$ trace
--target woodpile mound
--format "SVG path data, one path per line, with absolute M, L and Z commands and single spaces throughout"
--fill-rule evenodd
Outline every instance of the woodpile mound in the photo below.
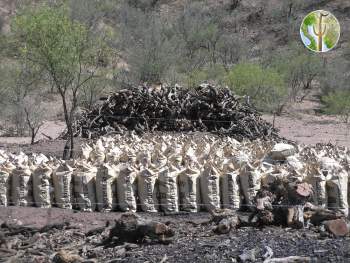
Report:
M 196 89 L 188 89 L 177 86 L 173 87 L 168 87 L 152 88 L 144 86 L 121 90 L 111 95 L 106 98 L 102 98 L 102 103 L 98 104 L 91 112 L 86 112 L 77 120 L 76 127 L 76 135 L 80 135 L 85 138 L 97 138 L 101 136 L 119 133 L 120 134 L 131 130 L 140 133 L 160 131 L 171 132 L 188 132 L 193 131 L 210 132 L 222 135 L 229 135 L 240 141 L 244 139 L 267 139 L 278 138 L 277 130 L 272 127 L 272 125 L 263 120 L 255 108 L 248 103 L 247 99 L 234 95 L 228 88 L 217 88 L 207 84 L 203 84 Z

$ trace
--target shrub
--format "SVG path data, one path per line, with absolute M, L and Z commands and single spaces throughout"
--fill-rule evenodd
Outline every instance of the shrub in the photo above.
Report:
M 252 63 L 241 63 L 232 68 L 227 75 L 226 79 L 226 83 L 233 91 L 239 95 L 247 95 L 258 109 L 263 111 L 280 113 L 282 110 L 285 103 L 285 99 L 287 95 L 287 90 L 282 76 L 271 68 L 263 68 L 261 65 Z
M 215 85 L 220 85 L 224 84 L 224 80 L 226 75 L 226 72 L 223 66 L 216 64 L 218 65 L 213 65 L 207 68 L 194 70 L 188 74 L 186 76 L 186 83 L 188 87 L 195 87 L 199 85 L 204 82 L 210 82 L 214 84 Z
M 345 122 L 346 123 L 348 123 L 350 115 L 350 91 L 336 91 L 322 97 L 322 101 L 325 103 L 325 112 L 329 114 L 335 114 L 340 116 L 341 120 Z

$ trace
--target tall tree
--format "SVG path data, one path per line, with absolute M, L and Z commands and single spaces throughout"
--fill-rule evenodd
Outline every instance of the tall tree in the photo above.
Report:
M 73 157 L 74 147 L 74 133 L 73 129 L 75 112 L 78 106 L 78 96 L 84 85 L 90 81 L 96 76 L 99 66 L 99 59 L 103 53 L 103 41 L 99 39 L 94 38 L 85 25 L 71 19 L 68 10 L 65 6 L 46 6 L 44 5 L 35 9 L 27 9 L 21 12 L 15 17 L 12 30 L 15 38 L 19 44 L 19 55 L 35 65 L 40 66 L 48 75 L 61 98 L 65 121 L 70 139 L 67 142 L 63 156 L 65 159 Z

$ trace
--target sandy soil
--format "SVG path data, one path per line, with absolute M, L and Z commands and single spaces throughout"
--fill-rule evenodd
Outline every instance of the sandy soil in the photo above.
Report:
M 336 116 L 322 115 L 318 113 L 321 107 L 319 103 L 316 99 L 311 98 L 310 100 L 307 100 L 302 103 L 299 103 L 287 108 L 285 113 L 281 116 L 276 116 L 275 123 L 275 127 L 279 129 L 281 136 L 294 141 L 305 144 L 328 143 L 343 146 L 350 147 L 350 124 L 343 123 L 340 118 Z M 263 115 L 264 119 L 272 123 L 273 123 L 273 116 L 269 115 Z
M 326 143 L 331 143 L 337 145 L 343 146 L 350 147 L 350 125 L 341 122 L 338 118 L 330 116 L 313 116 L 306 114 L 301 114 L 297 116 L 277 116 L 275 120 L 275 127 L 279 129 L 281 136 L 290 139 L 299 143 L 307 144 Z M 264 115 L 264 119 L 272 123 L 273 121 L 273 116 Z

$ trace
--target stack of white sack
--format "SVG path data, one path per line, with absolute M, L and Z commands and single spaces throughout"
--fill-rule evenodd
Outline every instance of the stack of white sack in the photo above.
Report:
M 153 212 L 162 211 L 168 213 L 181 211 L 196 212 L 200 210 L 209 210 L 221 207 L 233 209 L 248 208 L 254 207 L 254 197 L 261 187 L 281 178 L 311 183 L 314 193 L 312 200 L 314 204 L 343 212 L 348 215 L 349 182 L 348 175 L 350 159 L 349 149 L 326 145 L 308 146 L 260 141 L 251 142 L 247 141 L 239 142 L 229 137 L 221 138 L 213 135 L 201 134 L 179 134 L 153 135 L 149 134 L 141 136 L 132 134 L 103 137 L 91 143 L 82 145 L 82 155 L 75 161 L 64 161 L 42 155 L 10 154 L 0 151 L 0 205 L 36 206 L 46 208 L 51 206 L 70 209 L 79 209 L 83 211 L 138 211 Z

